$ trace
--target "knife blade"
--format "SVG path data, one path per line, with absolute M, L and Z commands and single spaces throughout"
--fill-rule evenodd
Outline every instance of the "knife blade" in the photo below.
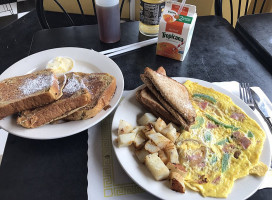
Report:
M 272 130 L 272 104 L 268 98 L 262 90 L 258 87 L 251 87 L 251 90 L 252 96 L 254 100 L 255 106 L 256 108 L 264 118 L 269 126 L 271 132 Z

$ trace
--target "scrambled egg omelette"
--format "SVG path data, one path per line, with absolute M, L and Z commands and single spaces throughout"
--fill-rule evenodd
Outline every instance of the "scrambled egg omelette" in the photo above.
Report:
M 185 185 L 193 190 L 198 191 L 204 196 L 219 197 L 226 197 L 231 191 L 235 180 L 251 174 L 263 176 L 267 170 L 267 166 L 260 162 L 259 159 L 263 146 L 266 137 L 264 132 L 256 122 L 245 114 L 240 108 L 233 103 L 231 98 L 210 88 L 203 87 L 197 83 L 186 81 L 185 85 L 192 97 L 192 102 L 197 114 L 196 123 L 192 125 L 189 132 L 184 130 L 176 143 L 179 154 L 180 162 L 186 169 L 188 173 L 185 178 Z

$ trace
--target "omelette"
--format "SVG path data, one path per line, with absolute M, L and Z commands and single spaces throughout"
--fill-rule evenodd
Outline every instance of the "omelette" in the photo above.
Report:
M 188 173 L 184 179 L 186 187 L 199 192 L 204 196 L 226 198 L 231 191 L 235 180 L 246 176 L 250 174 L 261 176 L 265 174 L 268 168 L 266 165 L 259 161 L 266 135 L 257 123 L 243 112 L 242 109 L 235 105 L 230 97 L 214 90 L 210 88 L 203 87 L 197 83 L 190 81 L 183 83 L 192 97 L 192 103 L 197 113 L 196 122 L 191 127 L 189 131 L 183 131 L 176 144 L 178 150 L 180 162 L 186 169 Z

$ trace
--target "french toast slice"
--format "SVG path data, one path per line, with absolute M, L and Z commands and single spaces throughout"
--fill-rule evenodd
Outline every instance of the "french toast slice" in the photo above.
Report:
M 65 120 L 71 121 L 78 120 L 82 120 L 94 117 L 96 115 L 103 109 L 106 109 L 109 105 L 110 101 L 112 98 L 115 92 L 116 88 L 116 78 L 106 73 L 95 73 L 89 74 L 78 72 L 77 74 L 81 77 L 84 83 L 91 94 L 92 95 L 92 99 L 88 105 L 80 109 L 76 112 L 66 117 Z
M 0 120 L 7 116 L 26 110 L 32 109 L 41 106 L 45 105 L 54 101 L 61 95 L 58 83 L 58 80 L 52 70 L 46 69 L 48 70 L 43 70 L 31 73 L 26 75 L 9 78 L 4 80 L 0 82 Z
M 77 73 L 72 72 L 65 75 L 67 80 L 62 90 L 63 95 L 56 101 L 50 104 L 31 110 L 23 111 L 17 119 L 17 123 L 21 125 L 26 128 L 35 128 L 52 122 L 61 119 L 83 107 L 87 105 L 91 100 L 91 95 L 86 87 L 83 82 L 80 76 L 77 75 Z
M 60 98 L 61 98 L 61 97 L 63 94 L 63 92 L 62 92 L 65 85 L 66 85 L 67 77 L 64 73 L 63 75 L 59 76 L 58 77 L 58 82 L 59 88 L 60 90 L 59 95 L 56 100 Z

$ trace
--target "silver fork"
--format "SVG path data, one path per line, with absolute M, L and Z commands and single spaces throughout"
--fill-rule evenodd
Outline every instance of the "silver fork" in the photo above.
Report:
M 240 98 L 253 110 L 255 110 L 255 103 L 252 96 L 250 86 L 249 88 L 249 83 L 240 83 Z M 264 184 L 260 187 L 263 188 L 271 188 L 272 186 L 271 182 Z M 271 174 L 272 168 L 272 160 L 271 162 L 269 172 L 269 176 L 271 176 L 272 172 Z M 258 111 L 260 112 L 261 115 L 261 112 L 256 105 Z M 264 119 L 266 118 L 263 115 Z
M 254 100 L 253 99 L 249 85 L 249 83 L 240 83 L 240 98 L 253 110 L 255 110 Z

